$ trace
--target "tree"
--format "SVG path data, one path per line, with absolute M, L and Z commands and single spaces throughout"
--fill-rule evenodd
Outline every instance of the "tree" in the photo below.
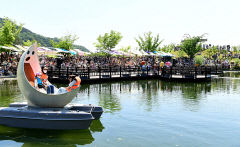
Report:
M 132 46 L 126 46 L 128 47 L 123 47 L 119 50 L 124 52 L 127 53 L 130 51 L 131 47 Z
M 68 35 L 67 35 L 59 39 L 61 40 L 58 42 L 57 42 L 53 40 L 50 41 L 50 43 L 51 43 L 53 47 L 58 48 L 67 49 L 65 50 L 69 50 L 73 47 L 73 43 L 79 38 L 75 35 L 70 35 L 72 34 Z
M 166 45 L 161 48 L 160 50 L 167 53 L 170 52 L 174 51 L 175 45 L 173 44 L 169 44 L 171 45 Z
M 235 46 L 231 47 L 233 48 L 233 55 L 239 54 L 239 50 L 240 52 L 239 47 L 240 46 Z
M 12 45 L 18 41 L 19 41 L 19 35 L 22 29 L 23 24 L 21 24 L 18 26 L 15 21 L 13 21 L 8 18 L 4 18 L 3 22 L 4 22 L 3 26 L 0 29 L 0 45 Z
M 116 31 L 111 30 L 110 33 L 106 33 L 103 35 L 99 35 L 97 39 L 98 43 L 94 43 L 95 47 L 96 45 L 97 50 L 105 52 L 103 51 L 110 51 L 114 48 L 115 48 L 117 44 L 121 41 L 122 37 L 121 33 Z
M 23 45 L 26 46 L 30 46 L 34 43 L 35 43 L 39 44 L 37 45 L 40 46 L 42 45 L 35 40 L 32 41 L 28 40 L 27 41 L 23 41 Z
M 159 46 L 159 45 L 164 41 L 159 39 L 159 34 L 158 34 L 154 37 L 153 35 L 152 37 L 152 32 L 147 32 L 149 33 L 144 33 L 144 36 L 143 37 L 139 36 L 138 39 L 135 39 L 139 46 L 140 50 L 149 51 L 151 52 L 156 51 Z
M 194 58 L 195 54 L 199 52 L 202 49 L 201 44 L 202 39 L 203 35 L 201 36 L 196 36 L 187 38 L 183 40 L 180 46 L 181 50 L 182 50 L 189 56 L 191 60 Z
M 204 55 L 209 59 L 215 58 L 216 59 L 217 58 L 218 50 L 216 46 L 212 46 L 214 47 L 210 47 L 203 52 Z

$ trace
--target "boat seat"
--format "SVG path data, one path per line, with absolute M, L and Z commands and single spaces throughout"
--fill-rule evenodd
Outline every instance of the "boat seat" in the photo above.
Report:
M 25 75 L 30 84 L 34 87 L 34 83 L 35 77 L 33 70 L 30 64 L 31 63 L 24 63 L 24 69 Z M 33 82 L 33 86 L 32 84 Z

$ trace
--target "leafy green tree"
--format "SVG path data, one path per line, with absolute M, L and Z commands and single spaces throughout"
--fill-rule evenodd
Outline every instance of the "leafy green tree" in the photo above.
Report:
M 15 21 L 13 21 L 8 18 L 4 18 L 3 22 L 4 22 L 3 26 L 0 29 L 0 45 L 12 45 L 17 42 L 18 43 L 17 41 L 19 41 L 19 35 L 22 29 L 23 24 L 21 24 L 18 26 Z
M 204 59 L 202 55 L 198 55 L 194 57 L 195 64 L 202 65 L 204 61 Z
M 97 39 L 98 43 L 94 43 L 95 47 L 96 45 L 97 50 L 105 52 L 103 51 L 110 51 L 114 48 L 115 48 L 117 44 L 121 41 L 122 37 L 121 33 L 116 31 L 111 30 L 110 33 L 106 33 L 103 35 L 99 35 Z
M 235 46 L 231 47 L 233 48 L 233 55 L 238 54 L 239 54 L 240 50 L 239 51 L 239 46 Z
M 32 41 L 28 40 L 27 41 L 23 41 L 23 45 L 26 46 L 30 46 L 34 43 L 36 42 L 38 45 L 39 46 L 40 46 L 42 45 L 35 40 Z
M 151 52 L 156 51 L 159 46 L 159 45 L 164 41 L 159 39 L 159 34 L 158 34 L 155 36 L 152 35 L 152 32 L 147 32 L 149 33 L 144 33 L 143 38 L 142 36 L 138 36 L 138 39 L 135 39 L 139 46 L 140 50 L 149 51 Z
M 195 54 L 199 52 L 199 50 L 200 52 L 202 48 L 201 45 L 202 37 L 204 36 L 196 36 L 194 37 L 190 37 L 183 40 L 180 46 L 181 50 L 182 50 L 189 56 L 191 60 L 194 58 Z
M 169 44 L 171 45 L 166 45 L 161 48 L 160 50 L 167 53 L 172 52 L 174 50 L 175 46 L 174 44 Z
M 59 39 L 61 40 L 58 42 L 57 42 L 53 40 L 51 40 L 51 42 L 52 46 L 56 48 L 60 48 L 64 49 L 69 50 L 73 47 L 73 43 L 79 38 L 75 35 L 70 35 L 72 34 L 68 35 L 67 35 Z
M 172 51 L 171 53 L 175 55 L 177 59 L 178 58 L 180 58 L 188 56 L 187 55 L 184 51 L 180 50 L 178 51 Z
M 128 47 L 123 47 L 119 50 L 124 52 L 127 53 L 130 51 L 131 47 L 132 46 L 126 46 Z

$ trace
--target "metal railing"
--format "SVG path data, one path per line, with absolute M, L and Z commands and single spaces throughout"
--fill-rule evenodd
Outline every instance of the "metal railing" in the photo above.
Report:
M 199 75 L 207 77 L 211 76 L 213 74 L 222 74 L 224 69 L 220 66 L 206 66 L 194 67 L 184 66 L 168 67 L 164 67 L 162 68 L 158 66 L 156 67 L 150 67 L 146 66 L 145 68 L 140 67 L 107 67 L 89 68 L 91 67 L 83 68 L 77 68 L 79 67 L 73 68 L 69 67 L 65 68 L 54 68 L 56 69 L 50 68 L 48 70 L 48 77 L 53 78 L 68 79 L 69 75 L 75 75 L 80 76 L 81 80 L 90 79 L 95 79 L 114 78 L 141 77 L 156 76 L 164 78 L 173 78 L 173 76 L 180 76 L 183 78 L 195 78 Z

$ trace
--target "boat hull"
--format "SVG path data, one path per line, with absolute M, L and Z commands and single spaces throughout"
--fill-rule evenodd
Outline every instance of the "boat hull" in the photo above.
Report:
M 4 117 L 0 117 L 0 124 L 3 125 L 11 127 L 24 128 L 44 129 L 59 130 L 75 130 L 84 129 L 88 129 L 92 121 L 92 120 L 54 120 L 42 120 L 34 119 L 16 118 Z
M 102 115 L 103 111 L 102 107 L 98 106 L 91 105 L 89 104 L 90 105 L 76 104 L 70 104 L 68 105 L 67 105 L 63 108 L 70 110 L 79 111 L 88 112 L 86 113 L 91 113 L 95 120 L 100 119 L 101 115 Z M 13 107 L 23 107 L 27 106 L 27 102 L 21 102 L 23 103 L 17 102 L 16 103 L 12 103 L 8 106 Z
M 84 129 L 88 129 L 93 119 L 94 119 L 91 113 L 89 113 L 81 111 L 76 111 L 64 109 L 48 108 L 49 109 L 43 108 L 34 108 L 26 106 L 24 107 L 1 107 L 0 110 L 0 123 L 1 125 L 5 125 L 10 127 L 29 128 L 44 129 L 65 130 Z

